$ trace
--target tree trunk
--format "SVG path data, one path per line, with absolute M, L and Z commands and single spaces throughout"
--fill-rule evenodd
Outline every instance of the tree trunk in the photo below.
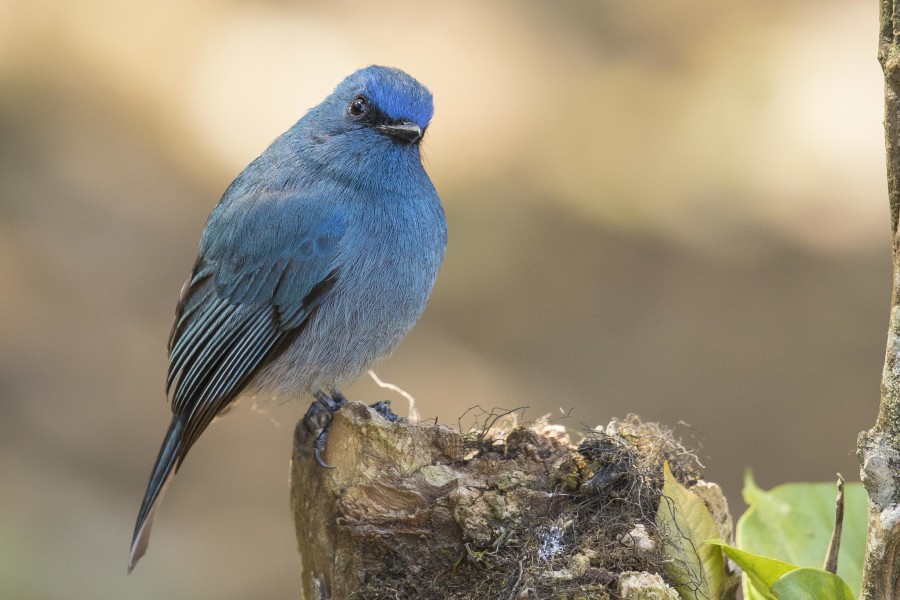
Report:
M 881 390 L 880 408 L 875 426 L 859 435 L 857 452 L 861 465 L 861 477 L 869 495 L 868 518 L 868 536 L 861 594 L 862 600 L 892 600 L 898 597 L 900 578 L 900 237 L 897 230 L 900 217 L 900 44 L 900 7 L 892 0 L 881 0 L 878 56 L 885 77 L 885 137 L 893 264 L 893 284 L 888 336 Z

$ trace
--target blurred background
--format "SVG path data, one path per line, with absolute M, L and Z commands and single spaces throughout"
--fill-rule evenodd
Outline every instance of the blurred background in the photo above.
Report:
M 876 60 L 877 2 L 766 0 L 752 3 L 615 1 L 383 2 L 0 0 L 0 562 L 0 594 L 5 598 L 296 598 L 299 580 L 287 486 L 292 430 L 308 400 L 282 406 L 246 401 L 196 445 L 164 502 L 148 553 L 131 577 L 124 574 L 134 517 L 170 414 L 164 396 L 165 344 L 178 291 L 194 259 L 205 218 L 231 179 L 270 142 L 356 68 L 373 63 L 401 66 L 432 89 L 437 113 L 426 139 L 426 163 L 444 202 L 451 232 L 446 262 L 425 317 L 378 374 L 415 395 L 422 416 L 453 424 L 468 407 L 527 407 L 526 418 L 572 411 L 565 423 L 577 430 L 632 413 L 673 426 L 703 457 L 709 478 L 723 485 L 736 515 L 742 511 L 741 474 L 749 466 L 765 488 L 790 480 L 832 480 L 836 471 L 856 479 L 855 434 L 875 422 L 889 302 L 889 221 L 884 170 L 881 73 Z M 366 380 L 348 390 L 349 397 L 373 401 L 390 397 L 399 413 L 406 402 Z

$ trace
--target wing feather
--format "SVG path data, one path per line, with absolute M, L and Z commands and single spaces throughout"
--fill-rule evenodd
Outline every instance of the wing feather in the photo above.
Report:
M 222 325 L 234 311 L 234 307 L 223 298 L 210 298 L 207 306 L 187 321 L 183 334 L 174 340 L 174 346 L 170 353 L 166 391 L 169 392 L 176 378 L 179 377 L 183 380 L 189 366 L 196 363 L 198 354 L 202 352 L 207 346 L 208 341 L 222 329 Z
M 175 387 L 173 402 L 175 406 L 183 406 L 190 402 L 195 394 L 199 394 L 206 383 L 230 348 L 242 333 L 247 317 L 238 305 L 229 304 L 225 312 L 226 318 L 220 321 L 220 326 L 210 330 L 211 335 L 207 336 L 202 346 L 191 348 L 196 351 L 185 366 L 185 370 Z
M 184 444 L 189 448 L 217 414 L 227 406 L 234 393 L 258 367 L 263 357 L 268 353 L 284 334 L 276 328 L 272 309 L 255 312 L 242 324 L 240 336 L 236 336 L 235 341 L 222 357 L 216 369 L 192 405 L 187 421 L 188 425 L 184 434 Z

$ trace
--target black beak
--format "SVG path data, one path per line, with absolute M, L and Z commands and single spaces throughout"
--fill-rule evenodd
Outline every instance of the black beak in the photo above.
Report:
M 377 126 L 376 130 L 385 135 L 389 136 L 395 140 L 406 145 L 411 145 L 416 143 L 422 138 L 423 134 L 422 128 L 415 124 L 410 122 L 405 121 L 396 124 L 382 125 Z

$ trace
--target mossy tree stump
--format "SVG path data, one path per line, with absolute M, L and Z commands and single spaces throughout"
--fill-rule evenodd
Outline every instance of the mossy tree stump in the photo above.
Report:
M 491 428 L 465 435 L 450 427 L 426 423 L 390 422 L 362 404 L 351 402 L 335 414 L 322 459 L 333 469 L 322 468 L 313 457 L 311 435 L 301 421 L 297 426 L 291 474 L 291 497 L 301 563 L 303 600 L 355 598 L 608 598 L 626 578 L 632 587 L 635 577 L 621 575 L 637 571 L 662 574 L 662 551 L 653 522 L 661 488 L 662 460 L 669 460 L 676 477 L 689 484 L 697 483 L 700 473 L 696 459 L 662 428 L 635 420 L 615 421 L 603 431 L 589 432 L 580 448 L 574 447 L 559 426 L 540 425 L 502 430 Z M 731 536 L 731 525 L 722 494 L 715 485 L 718 508 L 724 538 Z

